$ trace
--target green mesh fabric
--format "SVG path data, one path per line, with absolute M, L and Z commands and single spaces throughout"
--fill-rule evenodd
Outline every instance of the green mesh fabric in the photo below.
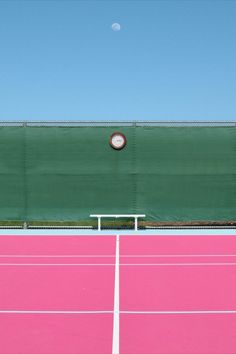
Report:
M 39 127 L 0 127 L 0 220 L 18 220 L 35 221 L 39 220 L 62 221 L 88 220 L 91 213 L 146 213 L 147 220 L 166 221 L 220 221 L 235 220 L 236 210 L 236 127 L 155 127 L 133 126 L 101 127 L 95 126 L 73 127 Z M 109 137 L 115 131 L 120 131 L 126 135 L 127 145 L 122 151 L 116 151 L 109 146 Z

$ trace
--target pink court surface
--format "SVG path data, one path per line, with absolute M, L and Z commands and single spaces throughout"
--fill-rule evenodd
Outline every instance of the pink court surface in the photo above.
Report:
M 236 234 L 234 230 L 217 232 L 205 230 L 201 233 L 189 231 L 174 233 L 163 231 L 144 233 L 100 233 L 90 230 L 90 235 L 77 232 L 63 234 L 63 231 L 52 234 L 48 231 L 34 233 L 29 231 L 13 235 L 9 233 L 0 235 L 0 354 L 169 354 L 236 354 Z

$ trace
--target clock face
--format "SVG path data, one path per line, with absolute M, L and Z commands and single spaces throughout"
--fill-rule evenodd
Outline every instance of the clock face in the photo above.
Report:
M 110 144 L 112 147 L 113 148 L 117 150 L 120 150 L 124 148 L 126 144 L 126 139 L 125 135 L 119 132 L 116 132 L 112 134 L 110 138 Z

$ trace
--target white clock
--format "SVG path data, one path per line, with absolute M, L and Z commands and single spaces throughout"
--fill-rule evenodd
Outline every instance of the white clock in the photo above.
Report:
M 110 143 L 111 147 L 117 150 L 120 150 L 124 148 L 126 144 L 126 138 L 124 134 L 119 132 L 114 132 L 110 137 Z

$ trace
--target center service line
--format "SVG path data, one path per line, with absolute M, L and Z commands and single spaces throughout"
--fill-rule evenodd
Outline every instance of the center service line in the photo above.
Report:
M 113 325 L 113 335 L 112 350 L 112 354 L 119 354 L 119 304 L 119 259 L 120 255 L 119 248 L 119 235 L 117 235 L 116 238 L 116 251 L 115 270 L 115 276 L 114 295 L 114 306 Z

